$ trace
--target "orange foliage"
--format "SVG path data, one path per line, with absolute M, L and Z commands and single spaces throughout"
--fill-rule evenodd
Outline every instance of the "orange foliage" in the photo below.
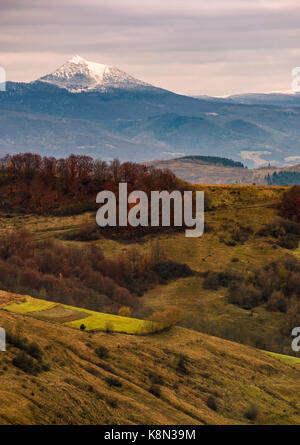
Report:
M 151 315 L 148 319 L 150 321 L 156 322 L 157 323 L 164 329 L 168 328 L 174 325 L 180 321 L 183 318 L 184 312 L 182 309 L 176 306 L 170 306 L 165 310 L 161 312 L 157 312 Z
M 283 196 L 282 202 L 279 204 L 279 208 L 281 212 L 282 216 L 288 218 L 297 222 L 300 222 L 300 186 L 295 186 L 290 189 L 290 190 L 286 192 Z

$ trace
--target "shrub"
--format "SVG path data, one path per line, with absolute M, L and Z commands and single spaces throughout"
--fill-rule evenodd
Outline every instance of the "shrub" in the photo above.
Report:
M 262 228 L 257 232 L 257 235 L 262 236 L 267 236 L 269 235 L 274 237 L 277 238 L 283 235 L 288 233 L 291 234 L 299 235 L 300 233 L 300 225 L 294 221 L 287 220 L 283 218 L 278 218 L 273 222 L 269 224 L 268 224 Z
M 243 244 L 248 240 L 250 236 L 253 232 L 252 228 L 250 226 L 246 226 L 238 225 L 240 226 L 235 226 L 232 232 L 232 234 L 233 240 L 237 242 L 238 243 Z
M 80 330 L 85 330 L 86 328 L 87 327 L 83 324 L 80 325 Z
M 293 249 L 297 248 L 299 243 L 300 237 L 300 224 L 294 221 L 287 220 L 283 218 L 278 218 L 273 222 L 263 227 L 257 234 L 261 236 L 267 236 L 269 235 L 277 239 L 277 245 L 284 248 L 289 249 Z
M 211 272 L 208 272 L 205 278 L 203 283 L 203 287 L 206 289 L 216 290 L 218 289 L 220 284 L 219 279 L 219 274 L 215 272 L 209 271 Z
M 16 357 L 12 360 L 13 365 L 17 367 L 25 372 L 33 375 L 37 375 L 42 369 L 38 364 L 34 362 L 34 360 L 30 357 L 23 351 L 19 353 L 18 353 Z
M 122 387 L 122 382 L 118 379 L 114 377 L 108 377 L 105 379 L 107 384 L 111 387 Z
M 229 287 L 230 283 L 234 281 L 241 281 L 245 278 L 244 277 L 241 273 L 230 268 L 229 268 L 223 272 L 220 272 L 218 277 L 220 286 Z
M 253 232 L 252 228 L 250 226 L 246 226 L 240 225 L 237 223 L 231 223 L 233 224 L 229 224 L 223 225 L 223 229 L 225 233 L 220 234 L 219 237 L 219 241 L 222 242 L 228 246 L 234 246 L 239 243 L 239 244 L 243 244 L 248 240 L 250 236 Z
M 161 388 L 157 385 L 153 385 L 149 388 L 149 392 L 153 395 L 158 398 L 160 398 L 161 394 Z
M 28 342 L 26 338 L 22 338 L 17 334 L 15 334 L 11 332 L 6 332 L 6 342 L 24 351 L 26 351 L 28 343 Z
M 257 406 L 252 404 L 245 413 L 245 416 L 248 420 L 253 421 L 257 418 L 259 411 L 257 407 Z
M 171 279 L 182 277 L 186 277 L 192 275 L 193 273 L 189 266 L 186 264 L 182 264 L 172 260 L 166 260 L 160 262 L 154 266 L 154 270 L 158 275 L 161 281 L 165 282 Z
M 26 348 L 26 352 L 34 358 L 40 361 L 42 360 L 43 354 L 43 353 L 40 347 L 35 343 L 30 343 Z
M 16 347 L 22 351 L 25 352 L 32 357 L 39 361 L 42 361 L 43 353 L 43 352 L 39 346 L 35 343 L 29 343 L 27 339 L 25 338 L 21 338 L 19 335 L 9 332 L 6 333 L 6 337 L 7 343 L 8 343 Z
M 182 319 L 184 312 L 182 309 L 176 306 L 170 306 L 164 311 L 155 313 L 148 317 L 148 320 L 159 324 L 158 325 L 159 329 L 165 329 L 169 328 L 174 325 L 179 321 Z M 156 327 L 154 324 L 153 328 L 156 329 Z
M 299 236 L 294 234 L 287 234 L 285 235 L 280 237 L 278 243 L 279 246 L 284 248 L 292 250 L 297 248 L 299 244 Z
M 176 367 L 177 371 L 178 372 L 185 375 L 188 374 L 188 370 L 186 365 L 187 361 L 186 357 L 184 355 L 180 355 L 178 362 Z
M 46 372 L 50 371 L 51 368 L 49 363 L 43 363 L 42 366 L 42 371 Z
M 88 372 L 94 376 L 96 377 L 100 377 L 100 372 L 98 370 L 91 367 L 87 367 L 86 370 Z
M 105 362 L 103 363 L 97 363 L 96 365 L 100 368 L 106 371 L 107 372 L 114 373 L 114 370 L 111 365 Z
M 228 299 L 231 304 L 235 304 L 247 309 L 254 307 L 261 303 L 262 301 L 261 291 L 252 284 L 245 281 L 241 283 L 234 281 L 229 286 L 229 299 Z
M 243 307 L 253 307 L 258 304 L 266 302 L 268 310 L 286 313 L 286 316 L 282 326 L 282 333 L 289 335 L 292 327 L 297 325 L 297 320 L 299 320 L 300 312 L 299 298 L 300 296 L 300 264 L 294 256 L 287 256 L 271 263 L 258 270 L 253 274 L 247 276 L 242 282 L 238 281 L 232 282 L 229 286 L 229 301 L 234 304 L 237 304 Z
M 287 310 L 288 305 L 288 301 L 281 291 L 274 291 L 271 296 L 269 300 L 268 299 L 267 308 L 268 310 L 273 311 L 286 312 Z
M 217 411 L 217 404 L 216 399 L 212 396 L 210 396 L 207 401 L 206 403 L 208 407 L 209 408 L 214 411 Z
M 299 325 L 300 313 L 300 302 L 298 298 L 292 297 L 289 306 L 287 313 L 286 319 L 284 325 L 282 329 L 283 333 L 289 336 L 290 336 L 291 331 L 294 327 Z
M 108 397 L 107 396 L 106 401 L 110 407 L 116 409 L 118 406 L 118 402 L 117 400 L 110 397 Z
M 99 358 L 104 359 L 105 359 L 109 357 L 109 352 L 108 348 L 107 348 L 104 346 L 100 346 L 95 349 L 96 356 L 97 355 Z
M 126 306 L 123 306 L 119 309 L 118 314 L 119 316 L 128 317 L 132 316 L 131 315 L 131 311 L 130 308 Z
M 114 330 L 114 326 L 112 322 L 111 321 L 107 321 L 105 324 L 105 332 L 108 333 L 112 333 Z
M 154 372 L 150 371 L 148 375 L 149 377 L 149 378 L 153 384 L 159 385 L 163 384 L 163 377 L 160 375 Z

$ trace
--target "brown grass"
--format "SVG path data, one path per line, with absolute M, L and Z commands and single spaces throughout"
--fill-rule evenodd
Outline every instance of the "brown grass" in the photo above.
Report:
M 298 383 L 300 371 L 275 359 L 260 351 L 248 347 L 177 327 L 166 332 L 148 337 L 139 337 L 116 334 L 96 333 L 92 335 L 58 325 L 52 326 L 40 320 L 0 311 L 0 325 L 11 331 L 17 330 L 19 335 L 40 345 L 44 352 L 44 361 L 50 364 L 51 370 L 33 377 L 14 367 L 11 362 L 18 350 L 9 345 L 6 353 L 0 356 L 1 383 L 0 392 L 0 424 L 239 424 L 252 423 L 243 416 L 250 405 L 257 405 L 260 414 L 254 422 L 261 424 L 287 424 L 300 423 L 299 407 L 300 391 Z M 160 381 L 161 397 L 157 398 L 148 391 L 152 384 L 151 376 L 157 374 Z M 105 360 L 99 359 L 94 350 L 103 344 L 109 349 L 109 357 Z M 115 377 L 122 383 L 122 387 L 110 387 L 106 382 L 109 377 Z M 207 407 L 207 399 L 211 396 L 215 397 L 218 408 L 217 412 Z M 184 356 L 186 373 L 182 373 L 177 366 L 180 356 Z
M 58 305 L 51 308 L 42 311 L 34 312 L 30 315 L 41 320 L 48 321 L 52 321 L 60 323 L 64 323 L 73 321 L 86 318 L 89 314 L 70 309 L 60 305 Z
M 8 292 L 0 290 L 0 308 L 9 304 L 16 303 L 21 303 L 25 301 L 26 300 L 26 296 L 21 295 Z

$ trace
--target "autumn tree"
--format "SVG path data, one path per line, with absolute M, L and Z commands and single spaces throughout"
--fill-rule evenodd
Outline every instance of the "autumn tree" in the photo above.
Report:
M 279 209 L 282 215 L 283 216 L 290 219 L 300 223 L 300 186 L 294 186 L 284 194 L 281 202 L 279 205 Z
M 148 319 L 149 321 L 153 322 L 153 329 L 155 330 L 159 330 L 168 328 L 174 325 L 180 321 L 183 318 L 184 312 L 182 309 L 176 306 L 170 306 L 165 310 L 161 312 L 157 312 L 152 314 Z
M 126 306 L 123 306 L 119 309 L 118 314 L 120 316 L 125 317 L 129 317 L 131 316 L 131 312 L 130 308 Z

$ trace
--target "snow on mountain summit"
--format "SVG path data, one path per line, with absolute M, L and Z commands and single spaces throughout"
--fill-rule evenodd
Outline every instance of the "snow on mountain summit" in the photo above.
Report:
M 63 64 L 62 66 L 53 72 L 38 79 L 40 81 L 47 82 L 68 90 L 71 92 L 94 91 L 106 91 L 115 88 L 127 89 L 144 88 L 151 87 L 151 85 L 134 78 L 116 67 L 88 61 L 81 57 L 76 55 Z

